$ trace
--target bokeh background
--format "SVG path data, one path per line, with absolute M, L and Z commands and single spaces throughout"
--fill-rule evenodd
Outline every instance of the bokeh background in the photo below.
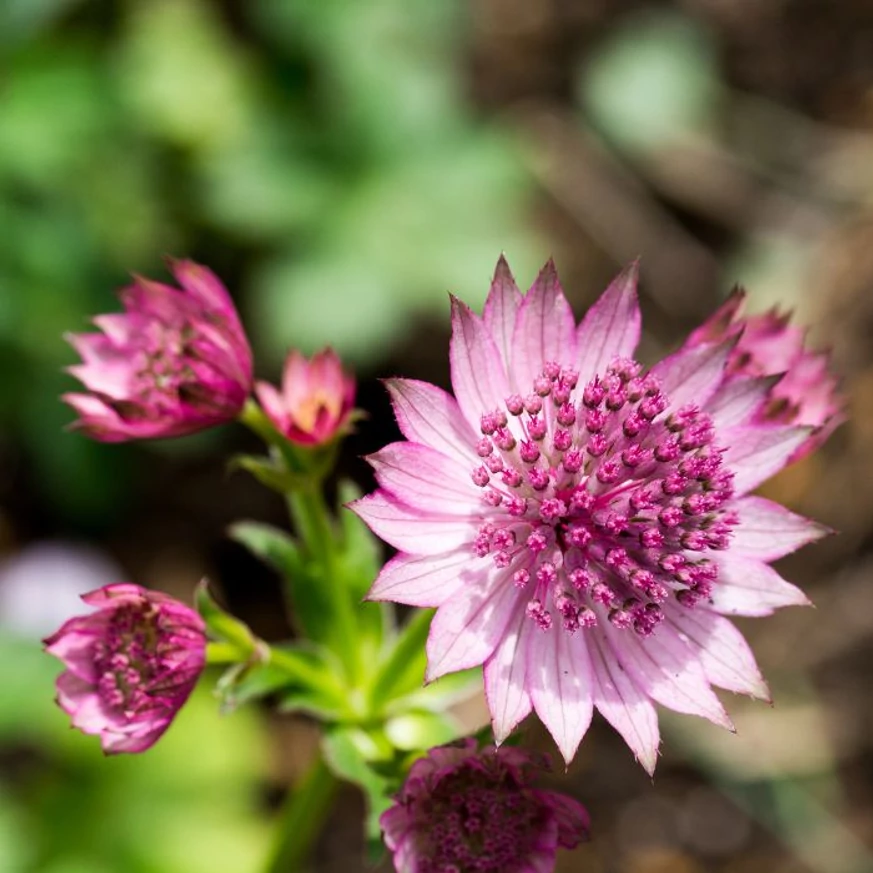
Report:
M 578 313 L 624 263 L 641 255 L 646 359 L 666 352 L 739 281 L 750 289 L 752 308 L 791 307 L 815 344 L 831 347 L 853 414 L 824 449 L 768 483 L 765 493 L 842 531 L 783 566 L 818 605 L 743 624 L 772 686 L 776 707 L 729 698 L 738 736 L 688 718 L 664 718 L 664 751 L 653 785 L 608 727 L 598 720 L 561 786 L 591 806 L 595 841 L 560 859 L 559 870 L 593 873 L 856 873 L 873 870 L 873 249 L 873 6 L 866 0 L 366 0 L 0 0 L 0 873 L 239 873 L 256 870 L 267 850 L 275 805 L 306 764 L 315 740 L 312 725 L 249 708 L 221 718 L 207 690 L 197 694 L 164 740 L 144 758 L 103 759 L 95 740 L 75 734 L 51 701 L 55 666 L 37 642 L 77 608 L 76 593 L 121 578 L 186 595 L 204 573 L 214 579 L 226 602 L 268 639 L 286 633 L 276 579 L 224 536 L 228 523 L 244 515 L 282 524 L 282 503 L 224 465 L 227 454 L 252 445 L 234 427 L 164 444 L 104 447 L 62 430 L 72 416 L 56 397 L 74 384 L 61 370 L 75 357 L 60 336 L 116 305 L 113 293 L 132 271 L 164 277 L 163 254 L 188 255 L 215 268 L 234 293 L 254 343 L 261 377 L 276 378 L 286 348 L 334 345 L 360 375 L 360 403 L 370 413 L 348 445 L 345 470 L 369 485 L 361 455 L 392 439 L 393 425 L 377 376 L 400 374 L 447 384 L 447 289 L 476 305 L 483 299 L 497 254 L 505 250 L 522 286 L 552 253 Z M 362 868 L 361 798 L 345 790 L 318 847 L 314 870 L 351 873 Z M 527 740 L 548 750 L 548 740 L 532 727 Z

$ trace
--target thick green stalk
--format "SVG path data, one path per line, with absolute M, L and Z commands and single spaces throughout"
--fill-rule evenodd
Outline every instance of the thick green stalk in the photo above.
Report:
M 320 482 L 311 487 L 297 490 L 287 494 L 289 508 L 297 531 L 305 546 L 309 558 L 320 566 L 322 573 L 321 581 L 331 602 L 333 618 L 336 622 L 336 633 L 334 637 L 334 647 L 347 672 L 348 679 L 353 684 L 359 680 L 360 666 L 357 662 L 355 643 L 357 631 L 353 607 L 344 582 L 340 578 L 341 570 L 336 559 L 336 554 L 339 546 L 335 522 L 324 498 Z
M 302 873 L 311 849 L 321 830 L 332 803 L 337 787 L 337 781 L 319 754 L 308 773 L 300 783 L 289 791 L 278 822 L 279 832 L 267 864 L 264 869 L 265 873 Z

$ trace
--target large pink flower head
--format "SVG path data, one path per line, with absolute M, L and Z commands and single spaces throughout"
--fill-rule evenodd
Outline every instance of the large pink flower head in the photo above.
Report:
M 836 379 L 829 369 L 829 354 L 822 352 L 815 352 L 805 348 L 805 330 L 790 323 L 790 314 L 773 309 L 761 314 L 743 316 L 746 296 L 744 289 L 736 288 L 723 305 L 702 325 L 690 335 L 686 343 L 688 347 L 709 343 L 719 343 L 734 337 L 736 343 L 725 370 L 725 379 L 736 380 L 766 376 L 779 377 L 755 413 L 755 422 L 804 425 L 813 428 L 808 439 L 795 451 L 792 461 L 802 457 L 821 445 L 845 418 L 844 403 L 839 391 Z
M 125 312 L 98 316 L 93 320 L 102 332 L 67 336 L 83 362 L 68 369 L 90 392 L 65 394 L 63 398 L 80 416 L 74 426 L 96 440 L 107 442 L 180 436 L 232 420 L 238 415 L 252 387 L 252 352 L 228 291 L 209 269 L 189 261 L 176 261 L 171 264 L 180 289 L 142 278 L 119 293 Z
M 292 442 L 307 446 L 319 445 L 333 440 L 348 427 L 353 411 L 356 385 L 353 377 L 344 372 L 340 359 L 331 349 L 325 349 L 308 360 L 298 351 L 294 350 L 288 355 L 283 372 L 281 392 L 267 382 L 257 382 L 255 390 L 265 412 L 279 432 Z
M 546 873 L 554 869 L 557 848 L 573 848 L 588 835 L 590 820 L 584 807 L 572 798 L 556 792 L 535 789 L 530 784 L 544 766 L 545 760 L 514 747 L 477 749 L 476 741 L 469 739 L 458 744 L 432 749 L 427 756 L 415 762 L 394 804 L 380 818 L 388 848 L 393 852 L 396 873 Z
M 767 500 L 746 494 L 779 469 L 808 437 L 809 428 L 757 423 L 755 413 L 773 383 L 767 379 L 724 381 L 733 341 L 684 348 L 647 371 L 632 359 L 640 335 L 635 266 L 622 273 L 577 326 L 550 262 L 525 297 L 520 294 L 504 260 L 500 260 L 482 318 L 454 299 L 450 362 L 456 399 L 430 384 L 400 379 L 389 382 L 399 426 L 408 441 L 389 445 L 371 457 L 380 489 L 353 505 L 375 532 L 401 552 L 384 567 L 369 597 L 437 609 L 428 638 L 428 679 L 481 664 L 496 738 L 500 743 L 533 708 L 551 733 L 568 763 L 572 759 L 596 707 L 621 734 L 649 772 L 654 769 L 659 738 L 654 702 L 731 727 L 712 685 L 765 698 L 768 692 L 745 641 L 724 615 L 767 615 L 780 606 L 809 602 L 767 564 L 823 534 L 823 529 Z
M 73 725 L 87 734 L 99 734 L 104 753 L 143 752 L 160 738 L 191 693 L 205 664 L 206 637 L 203 621 L 194 610 L 170 597 L 132 584 L 112 584 L 82 596 L 84 602 L 98 608 L 88 615 L 72 618 L 45 641 L 46 651 L 63 661 L 67 669 L 57 679 L 58 704 L 71 716 Z

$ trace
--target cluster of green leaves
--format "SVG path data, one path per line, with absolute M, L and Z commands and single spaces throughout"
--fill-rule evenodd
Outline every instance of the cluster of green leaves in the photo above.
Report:
M 379 838 L 378 818 L 387 806 L 409 763 L 430 747 L 457 739 L 464 731 L 447 709 L 480 687 L 479 670 L 455 674 L 424 686 L 425 642 L 431 618 L 430 610 L 419 610 L 400 628 L 390 605 L 363 601 L 380 567 L 379 547 L 365 525 L 343 505 L 359 496 L 353 484 L 341 484 L 337 520 L 326 533 L 331 559 L 311 547 L 311 535 L 299 541 L 276 527 L 251 521 L 234 524 L 230 534 L 281 574 L 300 641 L 270 646 L 255 638 L 246 627 L 222 610 L 201 586 L 197 604 L 214 640 L 209 659 L 231 663 L 216 690 L 225 709 L 270 695 L 280 711 L 305 713 L 318 719 L 324 727 L 321 751 L 334 774 L 361 787 L 368 801 L 367 836 L 375 845 Z M 311 506 L 294 513 L 298 519 L 318 511 Z

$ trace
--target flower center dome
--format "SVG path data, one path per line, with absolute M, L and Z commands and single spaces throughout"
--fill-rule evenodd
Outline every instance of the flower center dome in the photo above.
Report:
M 576 371 L 548 362 L 527 396 L 511 395 L 504 407 L 481 415 L 481 437 L 475 448 L 482 461 L 471 473 L 492 511 L 485 512 L 472 548 L 478 557 L 489 555 L 528 595 L 527 614 L 544 630 L 558 621 L 569 633 L 607 619 L 617 628 L 631 628 L 643 637 L 651 634 L 664 617 L 662 606 L 671 596 L 687 608 L 710 596 L 718 568 L 704 553 L 726 548 L 737 517 L 723 506 L 733 496 L 732 473 L 724 467 L 710 417 L 691 404 L 672 410 L 657 380 L 633 360 L 617 359 L 578 391 Z

